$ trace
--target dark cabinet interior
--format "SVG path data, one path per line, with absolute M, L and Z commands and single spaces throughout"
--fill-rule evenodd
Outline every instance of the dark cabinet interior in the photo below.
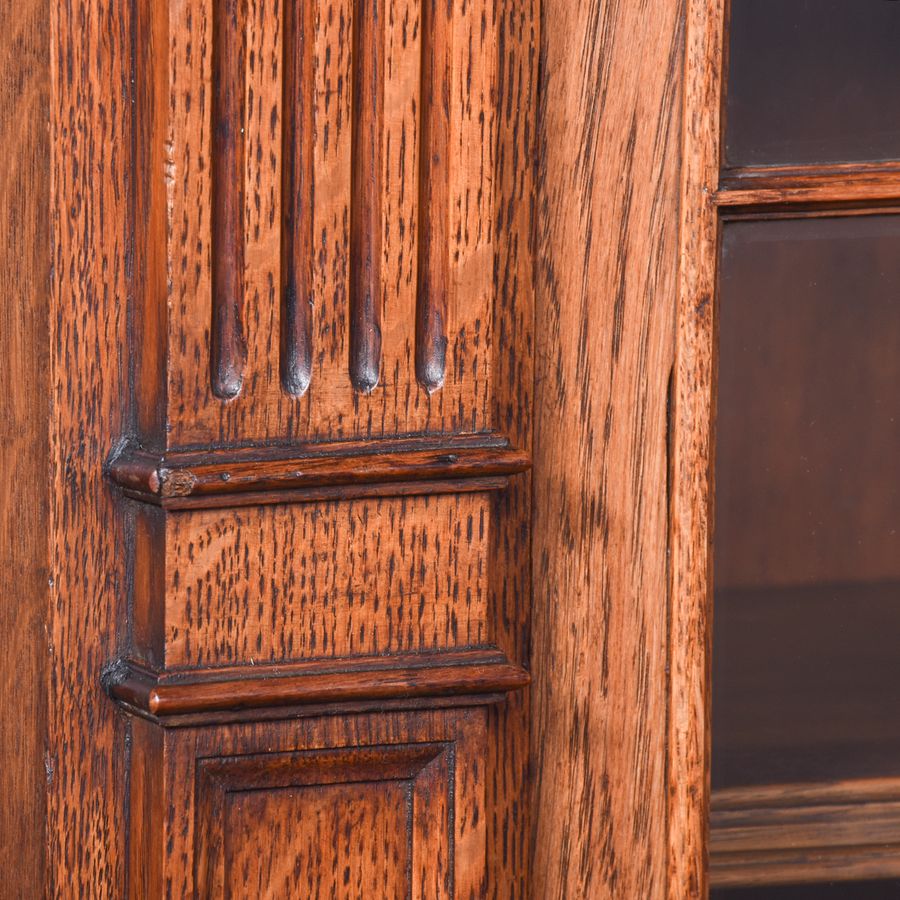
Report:
M 892 880 L 859 882 L 835 882 L 828 884 L 800 885 L 727 889 L 714 890 L 711 895 L 711 900 L 851 900 L 893 900 L 900 895 L 900 881 Z
M 900 15 L 893 0 L 732 0 L 730 7 L 724 160 L 727 167 L 775 166 L 888 160 L 900 158 L 900 119 L 889 113 L 897 104 L 897 85 L 900 80 Z
M 784 203 L 775 211 L 750 204 L 720 216 L 717 322 L 712 720 L 711 872 L 715 898 L 900 897 L 900 853 L 900 329 L 900 216 L 894 203 L 829 197 L 822 191 L 813 202 Z M 890 112 L 900 99 L 900 4 L 878 0 L 829 2 L 732 0 L 728 22 L 728 61 L 724 100 L 724 184 L 781 177 L 819 187 L 854 167 L 881 177 L 900 155 L 900 128 Z
M 900 772 L 900 655 L 900 483 L 897 470 L 900 442 L 900 217 L 875 216 L 727 223 L 723 228 L 720 285 L 715 574 L 715 644 L 717 663 L 713 709 L 716 756 L 713 775 L 716 788 L 824 778 L 853 778 Z

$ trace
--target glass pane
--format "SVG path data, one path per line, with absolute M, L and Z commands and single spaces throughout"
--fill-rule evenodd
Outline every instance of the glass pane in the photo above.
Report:
M 900 158 L 900 3 L 895 0 L 732 0 L 731 6 L 726 114 L 726 165 L 733 166 L 868 161 Z
M 900 772 L 900 217 L 883 215 L 726 223 L 723 227 L 720 285 L 718 401 L 717 425 L 713 722 L 713 782 L 716 787 Z
M 896 900 L 900 895 L 900 880 L 889 881 L 851 882 L 808 885 L 763 887 L 712 890 L 710 900 Z

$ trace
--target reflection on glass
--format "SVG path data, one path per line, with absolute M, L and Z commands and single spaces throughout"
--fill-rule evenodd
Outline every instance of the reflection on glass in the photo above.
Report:
M 720 274 L 716 497 L 713 717 L 713 782 L 716 787 L 900 772 L 900 217 L 882 215 L 725 223 Z
M 795 164 L 899 159 L 900 149 L 900 3 L 889 0 L 731 0 L 725 154 L 728 166 Z

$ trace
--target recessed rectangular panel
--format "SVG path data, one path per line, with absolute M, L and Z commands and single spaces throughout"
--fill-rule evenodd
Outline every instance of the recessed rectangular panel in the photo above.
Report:
M 368 896 L 404 898 L 410 896 L 410 825 L 408 820 L 412 799 L 411 781 L 394 781 L 383 783 L 359 783 L 234 792 L 228 795 L 222 827 L 226 830 L 224 873 L 227 895 L 235 900 L 279 900 L 294 897 L 358 898 Z
M 890 711 L 900 704 L 900 661 L 895 639 L 900 630 L 900 216 L 852 216 L 726 223 L 723 230 L 720 283 L 716 490 L 713 778 L 718 786 L 898 772 L 900 728 Z
M 487 644 L 486 595 L 489 501 L 483 493 L 196 511 L 170 517 L 167 522 L 166 664 L 171 668 L 427 651 Z
M 731 0 L 726 98 L 725 163 L 732 167 L 870 161 L 900 159 L 900 121 L 895 113 L 900 103 L 900 4 L 886 0 Z
M 132 798 L 143 817 L 131 821 L 133 896 L 265 897 L 406 898 L 441 900 L 484 896 L 486 860 L 485 776 L 483 767 L 485 720 L 484 711 L 446 710 L 430 712 L 337 716 L 209 728 L 169 730 L 138 721 L 135 733 L 136 767 Z

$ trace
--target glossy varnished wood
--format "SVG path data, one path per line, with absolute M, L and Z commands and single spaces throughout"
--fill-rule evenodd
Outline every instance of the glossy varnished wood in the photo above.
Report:
M 291 897 L 313 889 L 325 896 L 423 896 L 426 883 L 447 893 L 453 884 L 441 859 L 450 859 L 449 823 L 452 814 L 450 781 L 453 776 L 452 745 L 445 742 L 204 759 L 197 764 L 198 794 L 205 802 L 199 817 L 197 886 L 202 896 Z M 411 858 L 426 849 L 437 855 L 437 864 Z M 271 840 L 261 847 L 258 833 L 270 834 Z
M 171 667 L 283 661 L 310 658 L 437 650 L 491 643 L 487 624 L 486 559 L 490 528 L 488 499 L 483 494 L 335 501 L 293 507 L 275 505 L 233 510 L 206 510 L 167 518 L 164 541 L 153 548 L 154 559 L 165 575 L 165 596 L 147 596 L 147 615 L 157 621 L 165 636 L 165 663 Z
M 140 4 L 136 30 L 142 93 L 136 106 L 135 158 L 151 172 L 135 202 L 138 278 L 134 328 L 147 328 L 133 374 L 137 434 L 124 436 L 106 466 L 134 527 L 128 660 L 106 671 L 111 694 L 132 685 L 125 705 L 134 713 L 205 730 L 224 718 L 268 721 L 301 713 L 325 734 L 331 717 L 379 708 L 385 721 L 412 722 L 419 707 L 442 707 L 448 727 L 467 720 L 473 703 L 497 704 L 479 715 L 488 722 L 484 738 L 470 744 L 462 774 L 481 797 L 481 837 L 469 850 L 459 835 L 408 869 L 415 896 L 525 896 L 528 890 L 527 698 L 500 703 L 504 690 L 524 686 L 529 622 L 528 466 L 531 433 L 532 272 L 531 234 L 537 7 L 525 2 Z M 156 828 L 131 819 L 132 843 L 161 841 L 165 823 L 149 787 L 166 767 L 189 765 L 174 744 L 134 721 L 133 807 L 156 817 Z M 281 873 L 292 845 L 274 835 L 264 856 L 247 844 L 238 869 L 260 865 Z M 307 790 L 307 808 L 332 818 L 312 833 L 324 840 L 345 826 L 340 804 L 329 803 L 326 790 Z M 132 884 L 184 877 L 177 864 L 129 857 Z M 405 888 L 407 863 L 392 858 L 368 862 L 386 885 Z M 292 813 L 275 798 L 252 804 L 253 815 L 275 826 Z M 207 104 L 224 72 L 220 101 L 230 127 L 211 129 Z M 451 665 L 455 653 L 498 645 L 497 657 Z M 242 376 L 222 391 L 217 360 L 228 356 Z M 380 820 L 392 806 L 387 785 L 372 790 Z M 209 333 L 220 311 L 240 320 L 230 332 Z M 262 869 L 230 891 L 258 893 Z M 241 284 L 237 304 L 217 281 Z M 211 166 L 217 141 L 231 148 Z M 429 825 L 428 842 L 446 840 Z
M 702 896 L 705 608 L 702 604 L 704 463 L 702 359 L 688 354 L 711 327 L 702 273 L 690 267 L 709 250 L 708 161 L 680 175 L 683 88 L 690 144 L 707 126 L 712 97 L 691 80 L 696 59 L 710 60 L 709 10 L 674 0 L 649 14 L 626 3 L 515 0 L 354 2 L 64 1 L 51 9 L 51 241 L 33 248 L 50 279 L 50 330 L 26 372 L 50 383 L 41 407 L 51 452 L 15 449 L 33 484 L 49 469 L 47 525 L 26 532 L 49 543 L 47 679 L 47 754 L 35 737 L 36 781 L 49 795 L 47 840 L 28 849 L 21 878 L 43 867 L 52 893 L 104 896 L 306 896 L 315 884 L 324 895 L 493 898 Z M 39 117 L 31 117 L 29 153 L 42 153 Z M 40 813 L 15 812 L 31 842 Z
M 55 7 L 52 22 L 53 266 L 52 304 L 49 541 L 52 548 L 48 754 L 40 760 L 49 793 L 48 877 L 52 885 L 101 896 L 189 895 L 208 843 L 172 820 L 171 806 L 193 780 L 191 741 L 208 758 L 229 752 L 227 733 L 197 719 L 169 739 L 155 721 L 124 715 L 101 692 L 101 675 L 114 660 L 132 656 L 159 681 L 233 675 L 215 686 L 215 704 L 250 685 L 257 662 L 289 667 L 325 657 L 336 662 L 316 716 L 244 725 L 231 754 L 337 752 L 374 737 L 385 747 L 423 740 L 448 744 L 444 774 L 426 778 L 427 800 L 441 815 L 412 814 L 417 854 L 410 864 L 394 857 L 393 781 L 376 781 L 366 800 L 382 860 L 354 870 L 357 883 L 380 867 L 388 886 L 410 885 L 416 896 L 524 896 L 527 890 L 527 699 L 510 709 L 472 712 L 468 707 L 524 683 L 528 648 L 528 479 L 510 477 L 527 469 L 531 410 L 531 226 L 537 9 L 519 0 L 422 8 L 413 2 L 310 4 L 286 19 L 280 2 L 90 3 Z M 298 877 L 291 889 L 329 877 L 316 853 L 297 877 L 283 867 L 294 845 L 278 823 L 293 820 L 279 787 L 271 797 L 245 796 L 224 811 L 236 837 L 223 860 L 232 895 L 260 896 L 264 885 Z M 345 833 L 353 788 L 336 803 L 330 787 L 303 789 L 317 842 Z M 494 661 L 422 668 L 430 654 L 499 644 Z M 377 706 L 363 735 L 337 704 L 354 694 Z M 436 45 L 447 64 L 439 97 L 422 88 L 423 69 Z M 381 689 L 344 658 L 380 654 Z M 260 694 L 242 714 L 265 720 L 277 702 Z M 423 300 L 419 267 L 423 258 L 438 280 Z M 347 438 L 389 439 L 384 446 L 335 446 Z M 420 238 L 428 222 L 441 225 L 423 254 Z M 308 692 L 316 686 L 308 672 L 294 687 Z M 419 308 L 439 310 L 424 330 Z M 241 493 L 241 510 L 220 501 Z M 420 700 L 444 711 L 417 713 Z
M 669 375 L 673 365 L 684 42 L 684 5 L 675 1 L 644 10 L 637 4 L 546 0 L 543 9 L 539 202 L 537 240 L 537 379 L 535 448 L 533 693 L 535 706 L 532 727 L 535 774 L 534 897 L 664 897 L 667 875 L 667 454 L 666 439 Z M 695 896 L 677 889 L 671 896 Z
M 288 394 L 299 397 L 309 388 L 313 363 L 313 323 L 312 319 L 314 248 L 312 207 L 314 200 L 313 180 L 314 176 L 311 144 L 302 137 L 314 128 L 312 93 L 314 67 L 315 4 L 286 4 L 284 11 L 284 46 L 282 143 L 283 203 L 281 278 L 281 336 L 280 359 L 282 386 Z
M 226 400 L 234 398 L 242 388 L 247 352 L 244 331 L 244 257 L 246 242 L 244 216 L 246 181 L 244 126 L 247 116 L 247 75 L 249 68 L 246 13 L 249 6 L 241 0 L 224 0 L 216 6 L 212 21 L 212 36 L 211 211 L 211 278 L 210 375 L 212 390 L 216 396 Z
M 50 139 L 46 124 L 51 99 L 49 18 L 51 5 L 41 0 L 0 3 L 4 37 L 0 60 L 0 132 L 5 158 L 0 180 L 3 214 L 0 218 L 0 264 L 3 270 L 3 299 L 0 308 L 0 358 L 3 362 L 3 386 L 0 390 L 0 463 L 11 476 L 0 494 L 0 632 L 7 663 L 0 671 L 0 791 L 6 799 L 0 806 L 0 867 L 6 892 L 13 896 L 39 895 L 46 880 L 46 837 L 44 739 L 47 717 L 49 581 L 48 536 L 49 499 L 45 489 L 48 468 L 49 350 L 47 343 L 51 251 L 50 206 Z

